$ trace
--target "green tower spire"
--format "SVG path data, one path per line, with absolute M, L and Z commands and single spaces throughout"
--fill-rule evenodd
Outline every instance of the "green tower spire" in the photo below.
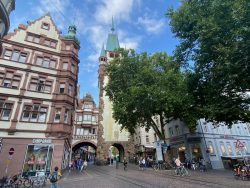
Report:
M 104 43 L 102 46 L 100 57 L 104 57 L 106 54 L 105 55 Z
M 71 24 L 68 28 L 68 33 L 65 35 L 64 36 L 65 39 L 71 39 L 75 41 L 75 42 L 79 44 L 80 42 L 78 38 L 76 38 L 76 33 L 77 29 L 75 25 L 73 24 Z
M 114 25 L 114 21 L 112 16 L 112 25 L 111 29 L 112 33 L 110 33 L 109 32 L 106 46 L 106 50 L 109 51 L 115 51 L 113 50 L 118 49 L 120 48 L 119 43 L 118 37 L 116 33 L 114 32 L 115 30 Z

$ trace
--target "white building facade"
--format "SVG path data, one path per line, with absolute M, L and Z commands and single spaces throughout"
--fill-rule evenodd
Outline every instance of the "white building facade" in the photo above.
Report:
M 178 120 L 172 121 L 165 127 L 167 144 L 170 146 L 170 156 L 175 157 L 179 156 L 182 162 L 194 160 L 198 162 L 203 157 L 206 161 L 208 166 L 214 169 L 218 169 L 229 168 L 234 164 L 241 161 L 245 158 L 250 158 L 250 125 L 246 123 L 239 123 L 232 125 L 231 129 L 224 125 L 214 125 L 202 119 L 197 121 L 197 128 L 195 132 L 191 133 L 187 127 L 182 121 Z M 237 140 L 245 146 L 237 150 L 236 144 Z

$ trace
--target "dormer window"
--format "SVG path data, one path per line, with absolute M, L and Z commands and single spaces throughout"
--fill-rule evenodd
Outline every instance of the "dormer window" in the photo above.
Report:
M 41 29 L 49 30 L 49 25 L 50 24 L 43 22 L 41 27 L 43 28 Z

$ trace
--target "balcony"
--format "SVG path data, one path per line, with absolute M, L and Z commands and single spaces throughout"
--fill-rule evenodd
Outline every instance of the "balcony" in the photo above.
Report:
M 74 135 L 74 139 L 77 140 L 96 140 L 97 139 L 97 135 Z

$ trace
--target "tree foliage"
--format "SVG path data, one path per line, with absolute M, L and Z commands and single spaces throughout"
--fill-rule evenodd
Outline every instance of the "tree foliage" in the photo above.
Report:
M 118 58 L 116 58 L 106 66 L 106 72 L 109 79 L 108 83 L 105 87 L 106 94 L 113 103 L 113 116 L 115 120 L 131 133 L 134 133 L 136 128 L 139 126 L 144 126 L 147 128 L 153 128 L 153 129 L 160 139 L 165 140 L 164 127 L 168 121 L 179 118 L 187 123 L 190 128 L 195 127 L 197 116 L 195 106 L 194 108 L 192 95 L 189 95 L 187 85 L 188 77 L 189 73 L 181 72 L 179 65 L 174 62 L 166 53 L 161 53 L 159 52 L 149 56 L 147 53 L 136 54 L 134 50 L 128 50 L 120 49 L 119 52 L 122 55 Z
M 203 115 L 208 121 L 223 122 L 230 126 L 237 121 L 250 122 L 250 112 L 249 110 L 250 98 L 247 94 L 250 90 L 250 0 L 244 0 L 184 0 L 181 5 L 177 10 L 169 9 L 167 14 L 170 18 L 170 23 L 172 30 L 181 42 L 176 49 L 175 54 L 176 61 L 180 63 L 186 64 L 191 61 L 195 63 L 194 68 L 194 72 L 190 77 L 189 89 L 193 92 L 196 103 L 202 109 Z

